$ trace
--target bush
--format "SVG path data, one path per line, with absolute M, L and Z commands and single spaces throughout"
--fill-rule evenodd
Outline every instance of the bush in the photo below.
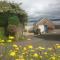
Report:
M 8 31 L 8 35 L 15 36 L 15 34 L 17 30 L 17 29 L 16 25 L 9 25 L 7 29 Z

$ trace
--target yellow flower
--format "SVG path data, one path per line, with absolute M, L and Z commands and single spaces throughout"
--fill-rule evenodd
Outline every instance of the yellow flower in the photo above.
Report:
M 24 55 L 26 53 L 21 53 Z
M 7 40 L 7 42 L 12 42 L 12 40 Z
M 48 48 L 49 51 L 53 50 L 51 49 L 53 48 Z
M 54 56 L 51 57 L 52 60 L 56 60 L 56 57 Z
M 10 56 L 15 56 L 16 54 L 16 52 L 15 51 L 11 51 L 10 54 Z
M 32 49 L 34 47 L 31 45 L 29 45 L 28 48 Z
M 26 60 L 23 58 L 21 59 L 19 60 Z
M 45 48 L 40 48 L 43 50 L 45 50 Z
M 17 48 L 18 46 L 15 44 L 13 44 L 13 47 Z
M 42 58 L 42 56 L 39 57 Z
M 31 50 L 31 52 L 35 52 L 35 50 Z
M 14 37 L 13 36 L 9 36 L 9 39 L 14 39 Z
M 15 59 L 18 60 L 25 60 L 23 58 L 21 59 Z
M 36 52 L 33 56 L 34 57 L 38 57 L 39 56 Z
M 19 55 L 19 59 L 21 60 L 25 60 L 22 54 L 20 57 Z
M 19 50 L 19 47 L 16 47 L 15 50 Z
M 0 42 L 6 42 L 4 40 L 0 40 Z
M 24 47 L 23 50 L 26 51 L 27 49 L 28 48 Z
M 44 54 L 47 55 L 49 53 L 45 52 Z
M 58 45 L 57 48 L 60 48 L 60 45 Z
M 38 49 L 42 50 L 46 50 L 45 49 L 44 47 L 38 47 Z
M 19 60 L 21 59 L 17 59 L 15 60 Z

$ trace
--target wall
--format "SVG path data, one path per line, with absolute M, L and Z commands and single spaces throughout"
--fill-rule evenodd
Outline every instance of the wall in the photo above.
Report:
M 41 33 L 45 32 L 45 30 L 44 25 L 39 25 L 38 28 L 39 28 Z
M 33 26 L 25 26 L 25 31 L 26 29 L 28 33 L 29 30 L 32 30 Z

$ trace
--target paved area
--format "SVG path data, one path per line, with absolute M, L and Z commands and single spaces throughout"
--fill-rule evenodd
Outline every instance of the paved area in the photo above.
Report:
M 51 46 L 56 44 L 60 44 L 60 39 L 52 39 L 56 37 L 50 38 L 40 38 L 39 36 L 29 35 L 27 36 L 28 40 L 21 42 L 15 42 L 17 45 L 17 43 L 23 46 L 30 45 L 31 44 L 36 47 L 38 46 L 51 47 Z

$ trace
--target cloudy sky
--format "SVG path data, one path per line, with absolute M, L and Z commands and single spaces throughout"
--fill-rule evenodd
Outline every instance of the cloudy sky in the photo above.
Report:
M 25 11 L 26 9 L 26 13 L 27 12 L 29 17 L 29 21 L 32 21 L 30 20 L 35 21 L 43 17 L 52 18 L 60 18 L 60 0 L 16 0 L 14 1 L 18 3 L 22 2 L 21 8 L 22 7 Z

